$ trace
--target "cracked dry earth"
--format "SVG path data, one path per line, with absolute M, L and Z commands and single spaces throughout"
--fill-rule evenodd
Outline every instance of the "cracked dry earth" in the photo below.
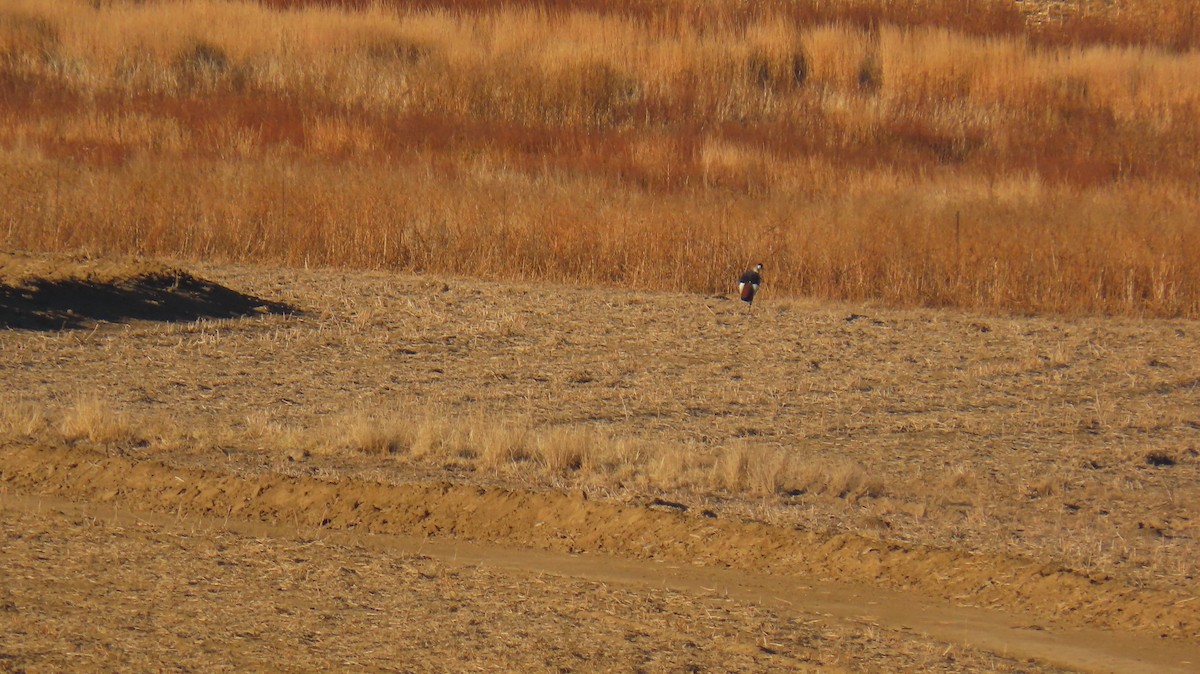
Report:
M 1200 332 L 1191 322 L 1067 317 L 1008 317 L 773 300 L 768 289 L 752 316 L 728 298 L 512 284 L 406 275 L 194 265 L 190 272 L 272 306 L 242 318 L 187 317 L 175 303 L 171 320 L 121 320 L 119 310 L 61 331 L 42 317 L 1 333 L 0 509 L 4 509 L 0 576 L 0 671 L 231 669 L 429 671 L 1194 671 L 1200 661 L 1196 566 L 1200 428 Z M 658 461 L 609 471 L 578 464 L 553 472 L 531 460 L 492 466 L 469 456 L 341 442 L 355 428 L 419 417 L 432 411 L 445 422 L 582 429 L 635 443 Z M 715 480 L 728 453 L 785 455 L 808 479 L 767 491 Z M 99 400 L 123 430 L 114 436 L 66 430 L 81 400 Z

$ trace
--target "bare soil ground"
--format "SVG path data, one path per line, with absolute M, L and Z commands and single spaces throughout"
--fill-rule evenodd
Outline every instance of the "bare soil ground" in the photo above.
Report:
M 754 311 L 723 297 L 491 283 L 455 278 L 191 265 L 187 275 L 165 266 L 88 278 L 87 260 L 10 255 L 3 266 L 0 343 L 0 508 L 4 508 L 0 583 L 0 667 L 10 670 L 214 668 L 457 670 L 723 670 L 1192 671 L 1200 661 L 1196 566 L 1200 455 L 1200 330 L 1190 321 L 979 315 L 772 300 L 769 282 Z M 533 431 L 584 429 L 600 444 L 633 448 L 611 467 L 524 458 L 488 463 L 482 450 L 440 449 L 401 431 L 442 425 L 502 429 L 514 419 Z M 61 278 L 98 284 L 108 293 L 104 313 L 37 304 L 39 287 Z M 360 439 L 364 428 L 397 428 L 384 443 Z M 172 307 L 155 317 L 154 300 Z

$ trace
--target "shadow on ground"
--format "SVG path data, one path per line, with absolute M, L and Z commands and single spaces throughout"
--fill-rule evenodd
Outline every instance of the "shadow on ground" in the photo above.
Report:
M 34 280 L 14 286 L 0 283 L 0 328 L 53 330 L 89 327 L 96 322 L 121 322 L 133 320 L 184 322 L 207 318 L 211 319 L 244 317 L 249 315 L 299 313 L 297 309 L 286 304 L 257 298 L 183 272 L 148 274 L 103 281 L 84 279 Z

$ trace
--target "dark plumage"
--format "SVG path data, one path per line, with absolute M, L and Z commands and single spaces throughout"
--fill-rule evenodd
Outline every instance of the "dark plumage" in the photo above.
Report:
M 741 300 L 748 303 L 752 306 L 754 298 L 762 283 L 761 274 L 763 267 L 761 263 L 756 265 L 753 270 L 745 272 L 738 280 L 738 287 Z

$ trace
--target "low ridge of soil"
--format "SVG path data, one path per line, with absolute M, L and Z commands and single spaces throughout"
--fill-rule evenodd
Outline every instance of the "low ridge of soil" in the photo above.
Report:
M 312 573 L 367 556 L 358 546 L 375 535 L 470 541 L 553 554 L 582 554 L 819 582 L 866 584 L 929 601 L 992 608 L 1062 639 L 1072 630 L 1108 630 L 1113 663 L 1155 662 L 1147 671 L 1188 670 L 1200 629 L 1195 569 L 1200 456 L 1200 333 L 1191 322 L 1071 317 L 1006 317 L 772 301 L 768 286 L 753 311 L 722 297 L 526 286 L 378 273 L 204 267 L 190 280 L 230 292 L 229 314 L 91 312 L 55 305 L 78 316 L 64 331 L 33 324 L 1 331 L 0 493 L 18 515 L 5 528 L 12 564 L 38 562 L 41 543 L 99 551 L 138 545 L 164 580 L 191 567 L 266 549 L 283 561 L 307 534 L 257 537 L 213 529 L 183 543 L 178 528 L 216 521 L 256 522 L 361 537 L 330 548 Z M 745 670 L 816 665 L 826 668 L 1050 671 L 1055 665 L 1106 672 L 1077 644 L 1014 648 L 1039 663 L 988 659 L 997 643 L 949 636 L 829 618 L 747 600 L 713 630 L 762 630 L 751 614 L 792 626 L 730 650 L 704 645 L 683 624 L 709 600 L 691 595 L 679 605 L 679 639 L 653 637 L 619 652 L 616 668 L 670 670 L 719 666 Z M 553 473 L 522 463 L 491 471 L 476 460 L 393 445 L 382 451 L 344 440 L 354 426 L 430 412 L 449 419 L 521 420 L 535 428 L 583 428 L 699 456 L 778 451 L 827 476 L 846 469 L 869 488 L 738 491 L 657 464 L 616 477 L 573 464 Z M 74 652 L 145 652 L 144 623 L 113 621 L 106 637 L 70 646 L 63 631 L 35 634 L 57 610 L 64 625 L 78 619 L 24 593 L 46 579 L 24 567 L 0 598 L 0 617 L 24 636 L 0 641 L 0 657 L 25 665 L 68 662 Z M 499 632 L 470 628 L 479 659 L 447 652 L 439 644 L 465 638 L 462 624 L 441 621 L 419 648 L 368 643 L 345 591 L 347 614 L 330 623 L 353 629 L 363 662 L 385 665 L 367 654 L 427 653 L 437 668 L 604 668 L 594 652 L 498 648 Z M 542 578 L 534 614 L 569 621 L 577 642 L 633 634 L 590 604 L 596 578 Z M 33 512 L 21 498 L 38 496 L 173 516 L 123 541 L 108 528 L 87 529 L 72 512 Z M 257 657 L 303 638 L 286 630 L 243 631 L 223 592 L 208 593 L 224 617 L 196 629 L 197 639 L 246 639 L 236 664 L 253 667 Z M 517 573 L 438 560 L 441 575 L 472 596 L 490 596 L 516 616 L 531 599 L 511 590 Z M 102 400 L 125 424 L 117 435 L 62 430 L 81 397 Z M 119 588 L 150 591 L 96 556 L 86 606 L 118 603 Z M 381 563 L 399 578 L 428 561 L 397 554 L 354 570 L 376 584 Z M 113 289 L 161 272 L 125 269 L 87 282 Z M 147 551 L 199 542 L 215 550 L 210 557 Z M 246 578 L 236 593 L 268 593 L 276 575 Z M 314 640 L 308 664 L 350 662 Z M 12 274 L 2 279 L 12 288 L 39 286 L 54 276 Z M 74 561 L 40 559 L 73 577 L 87 572 L 87 557 Z M 618 602 L 667 600 L 633 589 Z M 442 618 L 449 609 L 431 598 L 417 603 Z M 1160 643 L 1159 656 L 1122 644 Z M 962 657 L 950 664 L 929 655 L 939 649 Z M 308 633 L 333 640 L 343 627 L 317 630 Z M 289 586 L 298 598 L 318 590 L 299 583 Z M 820 635 L 794 621 L 819 620 Z M 216 662 L 200 648 L 193 663 Z
M 582 494 L 483 487 L 444 481 L 399 485 L 266 474 L 250 477 L 169 465 L 150 459 L 132 461 L 75 450 L 12 446 L 0 458 L 1 484 L 20 493 L 38 493 L 133 505 L 149 511 L 239 519 L 374 534 L 416 534 L 577 553 L 606 553 L 618 556 L 815 578 L 877 583 L 976 604 L 1025 609 L 1034 615 L 1066 617 L 1089 625 L 1158 632 L 1190 637 L 1200 633 L 1200 608 L 1180 593 L 1133 587 L 1107 576 L 1084 574 L 1060 564 L 929 549 L 846 533 L 833 536 L 770 525 L 605 501 L 591 502 Z
M 83 327 L 98 321 L 117 322 L 132 320 L 179 321 L 241 317 L 258 313 L 286 313 L 294 310 L 284 304 L 262 300 L 196 277 L 187 272 L 157 262 L 138 259 L 111 259 L 82 256 L 54 256 L 0 253 L 0 328 L 46 329 L 51 330 Z

